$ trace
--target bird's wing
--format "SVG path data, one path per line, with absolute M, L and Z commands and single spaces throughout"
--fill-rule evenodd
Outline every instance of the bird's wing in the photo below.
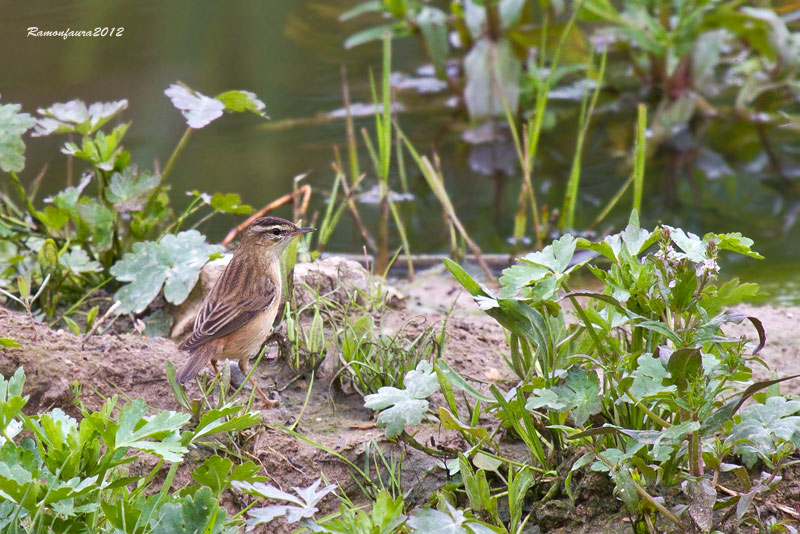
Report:
M 234 257 L 206 299 L 196 320 L 192 334 L 186 338 L 180 346 L 180 349 L 192 352 L 211 341 L 218 339 L 242 327 L 271 305 L 276 295 L 275 286 L 271 278 L 260 273 L 248 272 L 243 262 Z

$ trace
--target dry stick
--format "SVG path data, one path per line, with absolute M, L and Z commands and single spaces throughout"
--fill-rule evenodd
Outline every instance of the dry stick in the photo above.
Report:
M 378 250 L 374 240 L 363 223 L 352 195 L 352 190 L 347 183 L 347 180 L 342 180 L 341 183 L 345 195 L 345 199 L 348 208 L 367 246 L 372 253 L 376 254 Z M 358 185 L 365 176 L 363 173 L 354 184 L 354 186 Z M 337 172 L 341 172 L 341 168 L 339 170 L 335 164 L 334 167 Z
M 800 519 L 800 513 L 786 506 L 779 503 L 770 503 L 771 505 L 796 519 Z M 722 491 L 730 496 L 739 497 L 743 496 L 744 494 L 740 492 L 730 489 L 716 482 L 715 486 Z M 763 501 L 765 500 L 760 497 L 756 496 L 754 500 Z
M 228 245 L 236 236 L 258 218 L 283 205 L 288 203 L 303 194 L 303 200 L 302 205 L 307 207 L 308 201 L 311 194 L 311 185 L 305 184 L 292 193 L 288 193 L 270 203 L 266 206 L 259 210 L 242 223 L 230 231 L 221 243 L 224 246 Z
M 472 241 L 456 214 L 453 206 L 444 188 L 440 172 L 436 171 L 427 156 L 422 156 L 421 161 L 425 169 L 425 175 L 429 176 L 429 184 L 442 205 L 448 217 L 459 232 L 467 245 L 475 256 L 476 260 L 488 278 L 492 283 L 496 283 L 497 281 L 493 274 L 482 258 L 482 250 Z
M 93 335 L 101 325 L 103 323 L 120 307 L 122 303 L 120 301 L 116 301 L 105 313 L 99 320 L 95 322 L 91 329 L 85 335 L 82 340 L 81 346 L 81 350 L 83 350 L 84 345 L 87 339 Z
M 45 163 L 42 168 L 40 172 L 33 181 L 31 185 L 30 192 L 29 196 L 30 196 L 32 200 L 35 199 L 37 193 L 39 188 L 48 168 L 49 164 Z

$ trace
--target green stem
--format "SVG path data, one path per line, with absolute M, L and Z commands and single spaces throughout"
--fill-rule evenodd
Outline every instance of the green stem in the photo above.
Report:
M 175 149 L 173 151 L 161 175 L 159 186 L 164 182 L 171 171 L 174 165 L 178 155 L 182 152 L 189 138 L 193 128 L 188 127 L 184 133 Z
M 23 202 L 28 212 L 32 217 L 36 217 L 37 212 L 32 203 L 24 188 L 21 183 L 19 178 L 14 171 L 10 171 L 9 175 L 12 181 L 12 184 L 17 194 Z

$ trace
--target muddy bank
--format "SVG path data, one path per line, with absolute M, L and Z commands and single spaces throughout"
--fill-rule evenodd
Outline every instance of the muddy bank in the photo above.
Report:
M 186 359 L 174 340 L 131 334 L 96 335 L 86 339 L 30 322 L 27 315 L 0 309 L 0 337 L 13 337 L 21 347 L 0 349 L 0 372 L 7 377 L 22 365 L 27 373 L 26 392 L 30 397 L 26 412 L 33 413 L 57 406 L 77 417 L 76 396 L 90 409 L 99 409 L 105 397 L 142 398 L 154 409 L 179 409 L 164 373 L 167 359 L 179 368 Z M 352 480 L 344 463 L 306 442 L 289 435 L 278 427 L 297 423 L 295 431 L 361 465 L 370 440 L 381 442 L 383 431 L 374 427 L 373 412 L 364 408 L 360 395 L 346 395 L 318 377 L 305 404 L 311 376 L 297 376 L 282 359 L 262 360 L 255 375 L 263 389 L 280 391 L 281 403 L 276 410 L 262 411 L 263 423 L 243 436 L 247 456 L 261 464 L 271 483 L 283 489 L 310 484 L 322 473 L 331 481 L 353 489 Z M 492 380 L 513 383 L 513 377 L 502 358 L 507 349 L 503 330 L 490 318 L 484 315 L 457 283 L 437 270 L 419 275 L 413 282 L 396 285 L 404 296 L 405 308 L 385 311 L 380 324 L 388 334 L 409 323 L 409 334 L 440 323 L 447 316 L 448 341 L 443 357 L 478 388 L 486 390 Z M 566 500 L 555 500 L 536 506 L 537 521 L 550 532 L 631 532 L 605 477 L 588 478 L 573 510 Z M 761 319 L 767 334 L 767 344 L 761 355 L 778 376 L 800 373 L 800 330 L 795 326 L 800 316 L 800 308 L 741 306 L 737 310 Z M 443 471 L 433 466 L 433 459 L 411 450 L 394 449 L 383 442 L 384 451 L 406 454 L 404 479 L 412 489 L 408 502 L 415 503 L 445 482 Z M 434 425 L 423 425 L 417 440 L 437 446 L 464 448 L 459 437 Z M 177 476 L 175 488 L 188 481 L 191 470 L 211 452 L 199 449 L 193 450 Z M 797 503 L 800 492 L 790 483 L 782 494 L 788 506 Z M 729 334 L 756 337 L 752 327 L 744 324 L 726 329 Z M 231 495 L 228 504 L 234 510 L 247 505 L 247 496 Z M 783 392 L 800 394 L 800 380 L 782 384 Z M 326 513 L 339 507 L 335 497 L 327 498 L 322 511 Z M 189 397 L 200 398 L 196 384 L 188 385 Z M 270 526 L 270 532 L 291 532 L 290 528 Z M 768 371 L 756 370 L 758 378 L 769 377 Z M 510 454 L 518 444 L 507 443 Z

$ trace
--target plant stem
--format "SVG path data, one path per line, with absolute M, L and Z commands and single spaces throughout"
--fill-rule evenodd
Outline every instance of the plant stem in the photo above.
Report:
M 170 173 L 174 165 L 178 155 L 182 152 L 194 128 L 188 127 L 187 128 L 176 147 L 173 151 L 161 175 L 159 185 L 163 184 Z
M 25 205 L 25 207 L 28 212 L 32 217 L 36 216 L 37 212 L 32 203 L 23 186 L 22 185 L 20 180 L 16 173 L 10 170 L 9 175 L 12 181 L 12 184 L 17 194 Z

